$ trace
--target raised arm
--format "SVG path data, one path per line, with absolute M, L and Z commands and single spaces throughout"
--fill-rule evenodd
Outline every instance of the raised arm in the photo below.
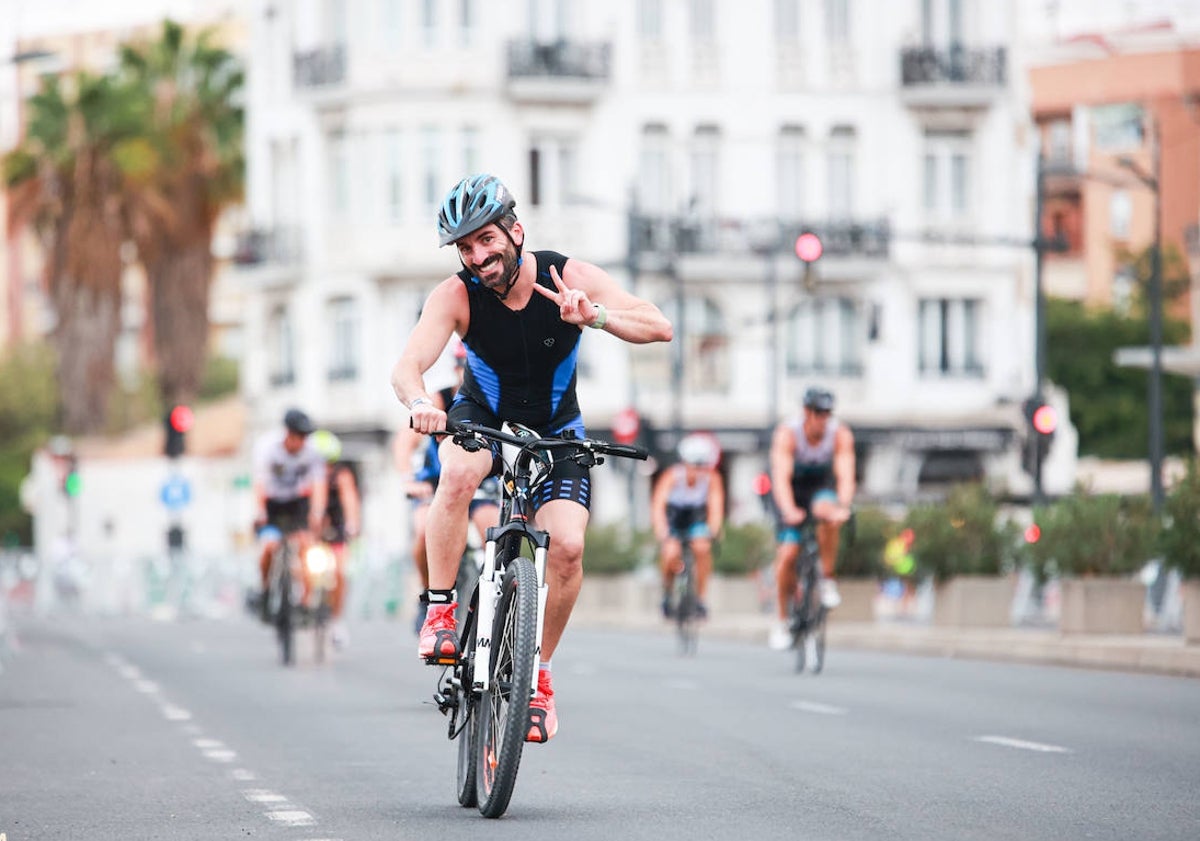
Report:
M 628 342 L 638 344 L 671 341 L 674 332 L 671 323 L 655 305 L 622 289 L 608 273 L 593 264 L 572 258 L 565 262 L 561 278 L 553 266 L 549 271 L 558 291 L 553 292 L 537 284 L 534 290 L 560 305 L 560 314 L 564 321 L 582 326 L 599 325 L 600 329 Z

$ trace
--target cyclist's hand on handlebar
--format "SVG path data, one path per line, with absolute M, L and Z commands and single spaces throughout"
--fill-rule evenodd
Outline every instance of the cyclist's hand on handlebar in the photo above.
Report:
M 793 526 L 797 526 L 803 523 L 806 518 L 806 513 L 803 508 L 794 507 L 789 510 L 780 511 L 780 517 L 785 525 Z
M 421 402 L 411 411 L 410 420 L 410 427 L 421 434 L 428 434 L 443 430 L 446 425 L 446 413 L 432 404 L 425 402 Z
M 406 485 L 405 492 L 406 497 L 416 500 L 425 500 L 431 498 L 433 494 L 433 487 L 431 483 L 426 481 L 411 481 Z

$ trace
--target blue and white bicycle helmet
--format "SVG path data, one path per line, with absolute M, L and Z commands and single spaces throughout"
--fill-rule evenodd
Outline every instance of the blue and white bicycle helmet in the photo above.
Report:
M 450 190 L 443 201 L 438 217 L 439 246 L 448 245 L 512 212 L 516 203 L 508 189 L 494 175 L 480 174 L 463 179 Z

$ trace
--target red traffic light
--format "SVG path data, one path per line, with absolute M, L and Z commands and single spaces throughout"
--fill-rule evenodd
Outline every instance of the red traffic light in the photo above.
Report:
M 177 405 L 169 412 L 169 423 L 171 428 L 175 431 L 181 433 L 187 432 L 192 428 L 194 420 L 194 415 L 192 410 L 187 405 Z
M 1036 523 L 1032 523 L 1024 530 L 1024 537 L 1027 543 L 1037 543 L 1041 535 L 1041 529 Z
M 754 480 L 754 491 L 757 496 L 765 496 L 771 493 L 771 480 L 768 473 L 764 472 L 757 475 Z
M 823 252 L 823 245 L 819 237 L 815 234 L 811 232 L 804 232 L 799 235 L 796 240 L 794 246 L 795 253 L 799 259 L 807 263 L 814 262 L 822 256 Z
M 1055 409 L 1049 405 L 1043 404 L 1034 411 L 1032 418 L 1032 425 L 1037 432 L 1046 435 L 1050 435 L 1056 430 L 1057 424 L 1057 414 Z

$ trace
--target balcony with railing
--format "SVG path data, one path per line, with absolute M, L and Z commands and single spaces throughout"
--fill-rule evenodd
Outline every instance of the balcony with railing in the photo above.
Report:
M 299 264 L 303 257 L 303 240 L 301 228 L 295 226 L 280 226 L 272 228 L 253 228 L 237 233 L 233 261 L 238 266 L 251 267 L 268 265 L 291 266 Z
M 296 89 L 319 90 L 342 84 L 346 79 L 347 61 L 346 50 L 344 44 L 332 44 L 305 50 L 300 50 L 293 53 L 293 82 Z
M 904 48 L 901 52 L 901 95 L 908 104 L 916 106 L 944 105 L 985 107 L 1008 83 L 1007 51 L 1005 47 L 970 48 L 960 44 L 954 44 L 947 47 L 924 46 Z
M 799 235 L 804 232 L 813 232 L 821 239 L 824 259 L 886 260 L 890 254 L 891 230 L 887 218 L 816 221 L 767 219 L 751 220 L 640 215 L 633 222 L 634 248 L 637 252 L 661 256 L 741 255 L 752 252 L 790 254 Z
M 530 39 L 518 39 L 508 43 L 507 90 L 512 98 L 521 101 L 569 103 L 586 103 L 594 101 L 607 87 L 611 74 L 611 44 L 607 42 L 586 42 L 563 39 L 551 42 L 542 42 Z

